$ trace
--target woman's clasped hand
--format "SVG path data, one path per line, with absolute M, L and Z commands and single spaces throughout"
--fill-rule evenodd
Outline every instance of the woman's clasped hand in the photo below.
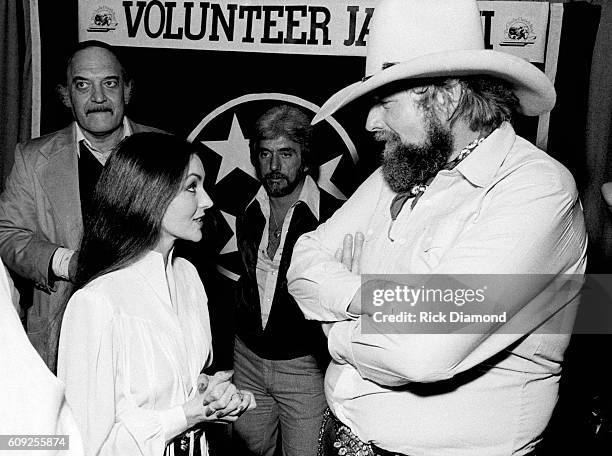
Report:
M 188 425 L 191 426 L 204 421 L 234 422 L 244 412 L 255 408 L 256 404 L 253 394 L 245 390 L 238 390 L 231 381 L 234 371 L 218 371 L 214 375 L 200 374 L 198 378 L 198 387 L 194 397 L 187 402 L 183 406 Z

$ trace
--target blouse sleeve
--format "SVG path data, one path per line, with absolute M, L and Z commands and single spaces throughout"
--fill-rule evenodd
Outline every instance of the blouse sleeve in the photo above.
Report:
M 182 405 L 163 410 L 144 409 L 123 400 L 119 406 L 120 389 L 116 383 L 123 336 L 111 306 L 105 297 L 95 291 L 80 290 L 70 300 L 63 320 L 58 354 L 58 377 L 66 384 L 66 398 L 73 411 L 83 439 L 87 454 L 125 454 L 131 447 L 133 454 L 162 455 L 167 442 L 188 428 Z

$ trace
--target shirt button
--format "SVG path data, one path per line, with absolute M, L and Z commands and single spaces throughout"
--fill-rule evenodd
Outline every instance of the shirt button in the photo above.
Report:
M 373 230 L 369 229 L 371 230 L 368 230 L 366 234 L 367 236 L 371 236 L 373 234 Z
M 269 302 L 272 300 L 269 298 L 267 298 L 267 301 Z

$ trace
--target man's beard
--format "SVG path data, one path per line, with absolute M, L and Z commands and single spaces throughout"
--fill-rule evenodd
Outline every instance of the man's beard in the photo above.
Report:
M 427 138 L 423 144 L 404 144 L 397 133 L 390 131 L 379 132 L 376 136 L 376 140 L 382 140 L 386 141 L 382 163 L 382 170 L 384 178 L 392 190 L 397 193 L 410 191 L 414 185 L 423 184 L 430 178 L 436 175 L 446 164 L 453 151 L 453 138 L 450 130 L 444 128 L 436 116 L 427 116 Z
M 291 194 L 304 178 L 305 176 L 305 171 L 301 168 L 296 175 L 295 179 L 290 180 L 288 176 L 279 172 L 271 172 L 262 177 L 258 171 L 258 176 L 264 187 L 269 197 L 282 197 Z M 274 182 L 273 179 L 279 179 Z

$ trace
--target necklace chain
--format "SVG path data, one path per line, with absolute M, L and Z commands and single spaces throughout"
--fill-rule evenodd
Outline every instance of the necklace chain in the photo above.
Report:
M 273 234 L 276 239 L 280 238 L 280 237 L 282 233 L 282 226 L 279 227 L 279 224 L 278 224 L 275 216 L 272 207 L 270 207 L 270 213 L 272 217 L 272 221 L 274 222 L 275 228 L 273 231 Z

